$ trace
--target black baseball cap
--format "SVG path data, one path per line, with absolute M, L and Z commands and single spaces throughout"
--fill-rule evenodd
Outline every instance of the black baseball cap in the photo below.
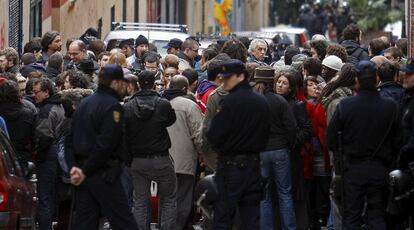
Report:
M 119 48 L 126 47 L 124 46 L 134 47 L 134 40 L 133 38 L 129 38 L 131 39 L 122 40 L 119 45 Z
M 412 57 L 408 59 L 405 65 L 400 68 L 400 71 L 407 73 L 414 73 L 414 57 Z
M 234 74 L 238 74 L 243 72 L 246 70 L 245 66 L 243 62 L 237 59 L 231 59 L 229 60 L 224 62 L 221 68 L 220 75 L 223 77 L 228 77 L 233 75 Z
M 168 49 L 173 48 L 181 48 L 183 42 L 180 39 L 174 38 L 170 40 L 167 45 L 162 48 Z
M 103 79 L 120 80 L 126 81 L 126 79 L 124 77 L 124 73 L 122 67 L 118 65 L 114 64 L 106 64 L 100 71 L 99 78 Z

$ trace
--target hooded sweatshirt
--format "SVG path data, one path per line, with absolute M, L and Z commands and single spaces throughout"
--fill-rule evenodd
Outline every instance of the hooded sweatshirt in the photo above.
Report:
M 218 87 L 206 79 L 200 83 L 200 84 L 196 92 L 197 105 L 198 105 L 203 113 L 204 114 L 206 109 L 208 98 L 213 91 Z

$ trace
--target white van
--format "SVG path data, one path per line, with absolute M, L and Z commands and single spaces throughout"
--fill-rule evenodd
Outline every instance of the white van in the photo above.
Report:
M 107 46 L 107 50 L 110 50 L 119 46 L 119 44 L 122 40 L 131 39 L 131 38 L 135 40 L 139 35 L 143 35 L 148 39 L 150 43 L 154 44 L 157 48 L 159 54 L 164 57 L 167 53 L 167 50 L 162 47 L 166 46 L 170 39 L 177 38 L 183 41 L 189 37 L 186 25 L 170 24 L 146 23 L 135 23 L 122 22 L 118 23 L 113 23 L 114 27 L 114 30 L 109 32 L 105 37 L 104 41 Z

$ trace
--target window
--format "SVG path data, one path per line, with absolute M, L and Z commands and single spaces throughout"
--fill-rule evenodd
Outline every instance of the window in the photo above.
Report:
M 110 29 L 113 30 L 114 28 L 113 22 L 115 22 L 115 5 L 111 7 L 110 18 Z
M 127 20 L 127 14 L 126 16 L 127 12 L 126 13 L 127 9 L 127 1 L 125 0 L 123 0 L 123 4 L 122 17 L 123 22 L 126 22 Z
M 14 149 L 11 145 L 9 141 L 2 135 L 1 135 L 0 139 L 0 144 L 2 147 L 3 151 L 5 155 L 6 162 L 9 161 L 10 161 L 11 165 L 11 175 L 16 175 L 22 177 L 24 176 L 23 173 L 21 164 L 16 153 Z
M 42 1 L 40 0 L 31 0 L 30 11 L 30 39 L 34 37 L 41 37 L 42 35 Z
M 135 0 L 134 9 L 134 20 L 135 22 L 139 22 L 139 0 Z

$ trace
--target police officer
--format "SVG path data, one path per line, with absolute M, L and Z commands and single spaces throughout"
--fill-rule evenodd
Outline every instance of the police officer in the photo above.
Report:
M 72 216 L 72 229 L 98 229 L 100 215 L 107 217 L 112 229 L 138 229 L 137 225 L 128 204 L 126 194 L 121 184 L 120 175 L 122 168 L 121 158 L 119 151 L 122 134 L 122 108 L 119 102 L 126 93 L 126 85 L 122 68 L 117 65 L 107 65 L 101 69 L 99 76 L 99 85 L 96 93 L 84 99 L 79 106 L 73 117 L 72 130 L 66 141 L 66 152 L 70 169 L 71 183 L 75 186 L 74 209 Z
M 342 132 L 342 153 L 345 159 L 344 180 L 344 202 L 343 229 L 360 229 L 362 224 L 362 214 L 365 201 L 367 204 L 367 221 L 368 229 L 386 230 L 384 200 L 385 202 L 384 192 L 387 187 L 386 180 L 390 165 L 398 151 L 399 143 L 399 134 L 398 107 L 396 103 L 390 99 L 386 98 L 382 98 L 376 88 L 378 82 L 376 72 L 376 67 L 374 63 L 369 61 L 361 61 L 355 67 L 357 71 L 357 80 L 359 87 L 357 96 L 345 98 L 339 104 L 330 122 L 327 132 L 327 140 L 329 149 L 336 152 L 338 148 L 338 132 Z
M 403 78 L 403 86 L 405 90 L 406 95 L 403 99 L 402 110 L 401 116 L 402 115 L 403 141 L 403 146 L 400 152 L 400 156 L 399 167 L 402 169 L 407 169 L 409 163 L 414 161 L 414 100 L 414 57 L 408 59 L 407 64 L 399 70 L 406 73 Z
M 239 208 L 242 229 L 260 229 L 259 224 L 261 192 L 261 178 L 259 153 L 265 150 L 269 133 L 269 109 L 265 97 L 252 91 L 247 78 L 248 74 L 243 63 L 238 60 L 232 59 L 223 63 L 221 75 L 223 78 L 223 90 L 231 92 L 222 102 L 220 110 L 213 119 L 209 130 L 207 133 L 207 137 L 212 146 L 218 153 L 218 158 L 217 169 L 215 178 L 219 195 L 218 199 L 214 206 L 214 212 L 213 229 L 231 229 L 232 223 L 237 205 Z

